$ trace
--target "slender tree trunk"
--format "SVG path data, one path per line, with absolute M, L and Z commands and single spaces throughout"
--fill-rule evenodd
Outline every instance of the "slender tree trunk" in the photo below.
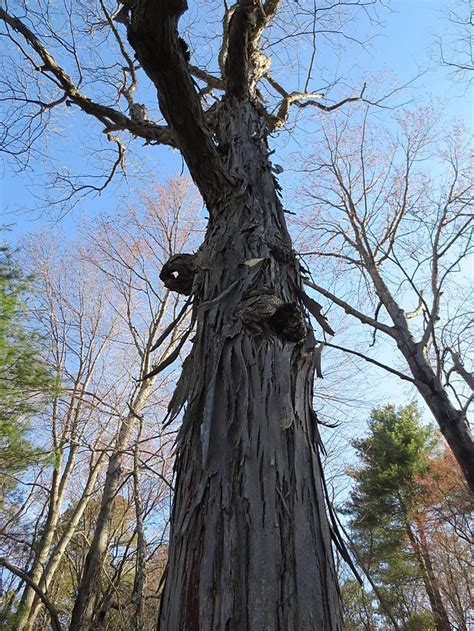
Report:
M 59 517 L 63 495 L 62 490 L 64 486 L 61 481 L 62 454 L 55 464 L 52 476 L 51 488 L 48 503 L 48 510 L 45 522 L 42 528 L 42 534 L 37 546 L 35 557 L 31 568 L 28 573 L 33 582 L 38 585 L 41 579 L 44 568 L 48 558 L 53 541 Z M 17 622 L 18 631 L 29 631 L 31 628 L 31 611 L 36 597 L 36 593 L 32 587 L 27 583 L 23 592 L 19 607 L 19 612 Z M 67 470 L 62 475 L 67 475 Z
M 69 522 L 63 531 L 60 539 L 52 552 L 46 565 L 43 569 L 39 583 L 39 585 L 46 593 L 50 585 L 53 580 L 57 569 L 63 557 L 67 547 L 70 541 L 74 535 L 78 524 L 92 496 L 93 490 L 99 474 L 102 469 L 103 457 L 102 453 L 90 471 L 83 494 L 74 511 Z M 28 629 L 32 629 L 43 603 L 38 597 L 32 603 L 28 618 Z
M 122 419 L 112 455 L 109 460 L 99 514 L 90 548 L 87 554 L 76 600 L 73 608 L 69 631 L 85 631 L 91 628 L 100 592 L 102 568 L 108 545 L 114 502 L 121 482 L 124 451 L 140 413 L 151 392 L 156 376 L 143 379 L 150 371 L 150 359 L 156 336 L 163 319 L 168 301 L 168 295 L 163 302 L 150 327 L 141 359 L 140 372 L 140 381 L 129 402 L 130 413 Z
M 452 631 L 452 628 L 441 595 L 435 573 L 433 568 L 429 551 L 425 540 L 424 525 L 418 520 L 419 539 L 415 534 L 409 524 L 407 524 L 407 534 L 421 570 L 423 583 L 430 602 L 430 605 L 435 618 L 436 631 Z
M 191 356 L 187 359 L 177 392 L 186 392 L 188 406 L 178 440 L 175 494 L 168 571 L 161 603 L 159 631 L 326 631 L 340 629 L 338 596 L 317 451 L 318 431 L 312 405 L 314 354 L 311 330 L 303 315 L 300 295 L 302 284 L 270 165 L 263 123 L 252 102 L 229 99 L 220 114 L 218 133 L 220 147 L 226 152 L 230 172 L 241 176 L 244 184 L 223 189 L 220 204 L 210 209 L 211 218 L 205 241 L 197 257 L 197 273 L 194 285 L 197 331 Z
M 123 451 L 132 431 L 135 421 L 135 416 L 131 414 L 122 420 L 114 451 L 109 460 L 105 480 L 104 488 L 101 499 L 101 505 L 93 538 L 87 554 L 78 593 L 73 608 L 69 631 L 84 631 L 90 629 L 90 625 L 94 615 L 101 582 L 102 566 L 107 548 L 114 503 L 122 477 L 122 464 L 124 455 Z
M 145 627 L 145 597 L 146 575 L 146 543 L 141 496 L 140 495 L 140 480 L 139 459 L 140 445 L 139 440 L 141 436 L 143 422 L 140 419 L 140 428 L 134 448 L 133 484 L 137 534 L 137 547 L 134 584 L 132 597 L 132 601 L 135 606 L 135 631 L 144 631 Z

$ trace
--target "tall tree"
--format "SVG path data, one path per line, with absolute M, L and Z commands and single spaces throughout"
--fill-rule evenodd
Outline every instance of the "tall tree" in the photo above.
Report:
M 291 105 L 333 110 L 355 96 L 331 105 L 323 103 L 321 91 L 311 91 L 312 58 L 301 89 L 285 89 L 271 76 L 269 56 L 263 52 L 266 32 L 274 25 L 277 45 L 290 16 L 295 20 L 290 35 L 309 32 L 314 50 L 317 25 L 325 21 L 329 30 L 358 2 L 327 3 L 323 8 L 269 0 L 238 0 L 233 6 L 204 3 L 198 10 L 197 21 L 215 18 L 222 35 L 217 50 L 212 38 L 193 51 L 202 60 L 215 53 L 209 69 L 193 65 L 188 45 L 178 33 L 178 22 L 188 8 L 186 0 L 125 0 L 114 16 L 100 0 L 101 18 L 83 2 L 79 32 L 95 36 L 99 29 L 109 29 L 105 36 L 116 43 L 124 59 L 117 65 L 102 61 L 90 85 L 102 84 L 94 99 L 85 94 L 88 63 L 81 64 L 73 10 L 67 16 L 73 36 L 62 40 L 52 25 L 55 15 L 23 4 L 25 20 L 1 8 L 0 14 L 9 36 L 22 52 L 27 47 L 28 72 L 51 86 L 41 99 L 24 97 L 22 88 L 9 81 L 9 94 L 15 106 L 28 101 L 26 128 L 19 144 L 13 128 L 18 122 L 12 115 L 12 129 L 5 142 L 9 151 L 23 157 L 30 151 L 37 127 L 57 106 L 74 106 L 98 120 L 108 139 L 118 148 L 111 170 L 112 176 L 123 162 L 124 148 L 120 133 L 126 130 L 152 144 L 163 143 L 179 149 L 206 204 L 209 220 L 204 241 L 196 254 L 175 253 L 162 269 L 161 278 L 170 290 L 192 296 L 196 334 L 168 413 L 173 420 L 187 403 L 177 446 L 175 497 L 172 514 L 170 557 L 161 603 L 160 630 L 199 629 L 340 630 L 339 606 L 318 454 L 318 432 L 311 400 L 316 346 L 307 309 L 314 311 L 324 329 L 330 330 L 317 305 L 305 296 L 300 267 L 288 232 L 267 137 L 286 123 Z M 165 127 L 150 120 L 146 108 L 133 100 L 139 72 L 145 74 L 157 96 Z M 88 629 L 90 625 L 90 608 L 76 611 L 72 628 Z M 47 40 L 60 55 L 68 54 L 74 79 L 46 47 Z M 124 25 L 132 51 L 121 38 Z M 271 93 L 269 110 L 263 90 Z M 71 177 L 60 178 L 77 189 Z M 110 98 L 105 106 L 101 100 L 106 93 Z
M 49 447 L 55 455 L 38 471 L 20 476 L 26 498 L 13 523 L 7 520 L 1 523 L 0 538 L 1 552 L 27 571 L 34 585 L 25 585 L 17 611 L 14 629 L 36 629 L 44 602 L 37 596 L 34 584 L 46 593 L 64 617 L 72 614 L 68 607 L 77 595 L 61 582 L 61 572 L 81 539 L 80 574 L 76 583 L 81 604 L 86 584 L 95 625 L 108 624 L 113 613 L 130 616 L 130 593 L 122 590 L 124 574 L 143 572 L 146 565 L 153 569 L 155 562 L 148 557 L 163 546 L 171 485 L 171 451 L 175 428 L 162 432 L 159 423 L 165 413 L 173 376 L 172 364 L 186 339 L 187 326 L 183 324 L 183 304 L 159 282 L 158 269 L 178 244 L 189 242 L 196 230 L 195 190 L 189 181 L 179 177 L 164 187 L 154 186 L 128 208 L 115 212 L 113 217 L 81 225 L 84 233 L 79 242 L 59 232 L 35 237 L 25 242 L 25 264 L 36 270 L 38 293 L 31 312 L 47 338 L 51 340 L 46 357 L 60 377 L 62 388 L 48 408 L 34 418 L 35 437 Z M 122 537 L 119 550 L 112 550 L 114 501 L 117 493 L 128 497 L 131 528 Z M 92 500 L 94 514 L 89 541 L 84 541 L 80 532 Z M 147 600 L 151 593 L 137 584 L 133 597 L 140 593 L 148 611 L 157 600 Z M 143 380 L 157 360 L 162 374 Z M 20 538 L 30 551 L 29 559 L 16 544 Z M 146 531 L 139 534 L 140 522 L 147 518 Z M 152 362 L 151 347 L 158 343 Z M 141 488 L 131 490 L 138 478 Z M 105 561 L 114 556 L 112 567 Z
M 304 218 L 308 255 L 318 262 L 319 278 L 317 282 L 308 280 L 307 284 L 350 316 L 359 326 L 360 339 L 368 331 L 359 350 L 342 348 L 384 368 L 414 386 L 427 405 L 457 460 L 470 487 L 474 492 L 474 442 L 468 418 L 468 410 L 473 401 L 474 375 L 472 371 L 472 333 L 470 324 L 473 311 L 472 293 L 469 283 L 464 279 L 473 251 L 473 191 L 470 173 L 470 133 L 458 125 L 445 134 L 438 130 L 436 116 L 432 110 L 408 111 L 383 119 L 383 126 L 372 112 L 365 108 L 348 119 L 343 117 L 324 125 L 320 140 L 306 167 L 313 175 L 306 175 L 305 192 L 313 201 L 313 214 Z M 392 351 L 395 364 L 380 360 L 387 356 L 387 347 Z
M 143 412 L 156 390 L 157 380 L 177 358 L 190 333 L 189 325 L 181 326 L 189 304 L 180 305 L 178 312 L 178 303 L 169 290 L 161 291 L 153 286 L 157 268 L 172 254 L 170 244 L 187 244 L 191 230 L 185 228 L 186 216 L 194 209 L 189 198 L 190 182 L 183 179 L 168 183 L 168 188 L 161 188 L 159 201 L 141 217 L 133 211 L 121 222 L 115 222 L 113 227 L 106 222 L 94 238 L 96 252 L 91 258 L 94 265 L 111 280 L 124 299 L 124 320 L 136 348 L 138 371 L 136 384 L 130 391 L 126 405 L 127 412 L 120 416 L 117 434 L 108 463 L 97 521 L 85 562 L 69 629 L 81 629 L 85 621 L 93 620 L 97 614 L 101 588 L 102 567 L 107 553 L 115 499 L 123 483 L 127 449 L 137 427 L 143 425 Z M 144 295 L 148 297 L 149 321 L 144 325 L 140 307 Z M 144 533 L 140 518 L 140 506 L 138 505 L 137 535 L 143 544 Z M 135 477 L 139 475 L 137 445 L 136 443 L 133 469 Z M 137 573 L 144 575 L 144 566 L 136 568 Z M 170 325 L 167 320 L 173 311 L 175 316 Z M 154 244 L 160 244 L 160 251 L 153 252 Z M 135 496 L 140 503 L 137 486 Z M 140 623 L 136 620 L 136 628 L 140 629 Z
M 26 301 L 28 293 L 31 289 L 31 281 L 13 261 L 12 253 L 7 246 L 1 246 L 0 251 L 0 480 L 2 496 L 6 490 L 15 486 L 15 482 L 9 474 L 17 473 L 45 454 L 31 444 L 28 438 L 29 420 L 45 401 L 45 397 L 53 393 L 55 382 L 54 375 L 45 362 L 39 358 L 42 341 L 32 326 L 29 317 Z

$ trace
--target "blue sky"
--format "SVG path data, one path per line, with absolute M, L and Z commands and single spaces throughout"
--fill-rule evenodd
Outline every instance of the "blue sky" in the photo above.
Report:
M 383 25 L 374 27 L 361 18 L 355 26 L 359 34 L 370 33 L 369 41 L 364 48 L 348 47 L 335 57 L 322 42 L 320 54 L 329 73 L 343 75 L 346 86 L 340 89 L 340 94 L 347 94 L 351 85 L 356 88 L 370 72 L 375 78 L 388 72 L 387 81 L 394 85 L 401 85 L 413 79 L 423 70 L 423 75 L 417 78 L 410 91 L 397 94 L 389 103 L 393 105 L 409 101 L 413 104 L 421 101 L 430 102 L 444 110 L 447 119 L 459 118 L 472 126 L 473 99 L 465 84 L 459 84 L 444 70 L 439 68 L 431 57 L 435 47 L 435 38 L 445 33 L 449 26 L 442 15 L 452 3 L 441 0 L 392 0 L 389 10 L 378 9 L 378 15 Z M 13 164 L 3 155 L 0 169 L 3 179 L 1 194 L 2 223 L 15 223 L 15 236 L 30 231 L 58 217 L 62 213 L 53 213 L 53 218 L 39 211 L 40 204 L 35 198 L 45 183 L 38 182 L 36 170 L 17 173 Z M 52 140 L 51 149 L 59 164 L 70 164 L 78 174 L 87 166 L 86 146 L 83 152 L 78 147 L 78 137 L 87 145 L 87 135 L 94 136 L 98 130 L 97 125 L 81 114 L 68 112 L 69 116 L 63 130 L 64 141 Z M 133 195 L 133 189 L 142 185 L 136 178 L 137 170 L 131 167 L 127 178 L 119 176 L 111 187 L 99 196 L 89 198 L 72 213 L 68 213 L 61 223 L 67 231 L 73 231 L 78 216 L 85 212 L 112 211 L 119 197 Z M 160 180 L 184 168 L 178 153 L 158 147 L 141 149 L 139 141 L 134 141 L 132 161 L 139 161 L 152 176 Z M 286 154 L 298 146 L 283 135 L 274 141 L 278 160 L 284 161 Z M 368 92 L 375 90 L 369 79 Z M 297 142 L 304 142 L 301 137 L 296 137 Z

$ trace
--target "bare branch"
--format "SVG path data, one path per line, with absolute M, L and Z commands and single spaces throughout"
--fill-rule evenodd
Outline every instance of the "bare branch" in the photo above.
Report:
M 56 609 L 43 591 L 30 577 L 29 575 L 19 568 L 9 562 L 5 558 L 0 558 L 0 564 L 17 576 L 34 590 L 47 609 L 50 615 L 52 627 L 54 631 L 62 631 L 62 627 L 60 623 Z
M 396 340 L 394 328 L 379 322 L 373 318 L 362 313 L 332 293 L 322 287 L 307 279 L 305 279 L 303 284 L 313 289 L 339 306 L 348 314 L 353 316 L 361 322 L 370 326 L 380 331 L 385 333 Z
M 137 122 L 114 109 L 92 101 L 79 90 L 71 78 L 46 49 L 41 42 L 34 34 L 20 19 L 8 14 L 4 9 L 0 8 L 0 19 L 22 36 L 40 58 L 42 65 L 36 66 L 36 70 L 42 73 L 57 85 L 73 103 L 80 107 L 82 111 L 98 119 L 104 126 L 105 133 L 116 131 L 129 131 L 135 136 L 143 138 L 148 142 L 176 146 L 169 128 L 149 122 Z
M 267 72 L 264 77 L 274 90 L 283 97 L 277 109 L 276 114 L 271 116 L 272 126 L 272 130 L 281 127 L 287 122 L 291 104 L 301 109 L 309 106 L 313 106 L 328 113 L 338 109 L 351 102 L 359 101 L 363 101 L 366 88 L 365 82 L 360 95 L 347 97 L 332 105 L 326 105 L 318 101 L 325 97 L 324 93 L 316 92 L 293 92 L 289 93 Z
M 354 355 L 387 371 L 403 380 L 408 381 L 414 384 L 416 383 L 415 379 L 408 376 L 387 365 L 380 362 L 360 352 L 325 341 L 321 340 L 316 340 L 316 342 L 328 347 L 348 353 Z

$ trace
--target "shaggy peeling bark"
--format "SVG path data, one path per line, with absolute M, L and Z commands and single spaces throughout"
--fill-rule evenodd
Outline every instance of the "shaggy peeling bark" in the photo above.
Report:
M 228 145 L 228 170 L 239 174 L 246 186 L 232 190 L 214 213 L 200 255 L 194 287 L 197 332 L 192 353 L 186 361 L 178 392 L 184 393 L 188 404 L 178 443 L 176 496 L 173 511 L 169 566 L 162 602 L 159 630 L 249 630 L 290 631 L 338 629 L 338 599 L 317 452 L 317 425 L 311 402 L 314 367 L 314 346 L 310 326 L 303 321 L 300 300 L 301 281 L 271 170 L 260 115 L 250 102 L 229 101 L 222 109 L 218 133 L 220 145 Z M 289 320 L 274 317 L 291 304 Z M 254 319 L 249 316 L 253 304 Z
M 177 33 L 177 20 L 187 7 L 185 1 L 135 2 L 130 13 L 129 39 L 144 70 L 157 86 L 160 107 L 211 214 L 205 241 L 195 257 L 174 257 L 161 276 L 170 287 L 194 297 L 196 336 L 169 411 L 173 419 L 186 402 L 187 406 L 178 440 L 175 499 L 172 514 L 169 560 L 158 625 L 161 631 L 335 631 L 341 628 L 336 580 L 319 463 L 317 422 L 312 406 L 315 341 L 302 301 L 302 280 L 289 237 L 267 146 L 268 118 L 256 98 L 256 83 L 266 67 L 257 45 L 264 27 L 279 3 L 238 2 L 229 21 L 226 64 L 226 94 L 213 111 L 213 130 L 208 128 Z M 188 260 L 196 271 L 190 289 Z

